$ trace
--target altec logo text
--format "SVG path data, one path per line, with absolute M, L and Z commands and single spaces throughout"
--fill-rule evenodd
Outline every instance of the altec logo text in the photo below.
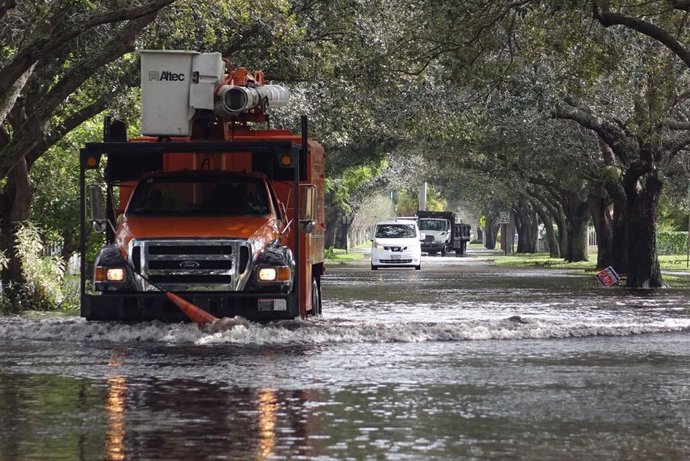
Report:
M 159 71 L 153 70 L 148 72 L 148 81 L 184 81 L 185 77 L 184 73 L 176 73 L 169 71 Z

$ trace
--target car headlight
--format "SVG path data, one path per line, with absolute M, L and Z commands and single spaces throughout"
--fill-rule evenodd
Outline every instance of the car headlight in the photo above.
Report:
M 274 266 L 263 266 L 257 268 L 257 280 L 261 282 L 285 282 L 291 280 L 291 271 L 290 267 L 286 266 L 272 267 Z
M 94 278 L 95 282 L 123 282 L 125 279 L 125 269 L 122 267 L 95 267 Z
M 376 243 L 377 244 L 374 244 L 375 249 L 382 250 L 386 249 L 385 248 L 384 245 Z

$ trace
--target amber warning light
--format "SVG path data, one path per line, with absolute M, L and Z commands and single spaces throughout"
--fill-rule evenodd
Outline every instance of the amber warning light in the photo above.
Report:
M 282 154 L 279 158 L 279 160 L 280 166 L 284 167 L 288 167 L 292 166 L 292 156 L 289 154 Z
M 83 159 L 85 168 L 88 169 L 94 169 L 98 167 L 99 165 L 99 156 L 97 155 L 89 155 Z

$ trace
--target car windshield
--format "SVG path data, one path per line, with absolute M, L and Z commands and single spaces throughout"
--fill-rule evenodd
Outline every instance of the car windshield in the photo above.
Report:
M 414 238 L 416 235 L 415 225 L 411 224 L 381 224 L 376 227 L 375 238 Z
M 201 216 L 238 215 L 263 215 L 269 212 L 267 191 L 262 181 L 258 178 L 234 176 L 202 175 L 171 175 L 145 179 L 137 185 L 129 204 L 127 212 L 134 215 L 163 215 L 168 214 Z
M 420 231 L 428 230 L 433 231 L 443 231 L 448 229 L 447 221 L 444 219 L 419 219 L 418 224 Z

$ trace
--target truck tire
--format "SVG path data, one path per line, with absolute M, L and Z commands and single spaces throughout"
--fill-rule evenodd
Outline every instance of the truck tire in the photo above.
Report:
M 312 279 L 312 293 L 311 297 L 312 303 L 312 308 L 307 315 L 311 316 L 318 316 L 322 315 L 322 300 L 321 295 L 320 284 L 315 276 Z

